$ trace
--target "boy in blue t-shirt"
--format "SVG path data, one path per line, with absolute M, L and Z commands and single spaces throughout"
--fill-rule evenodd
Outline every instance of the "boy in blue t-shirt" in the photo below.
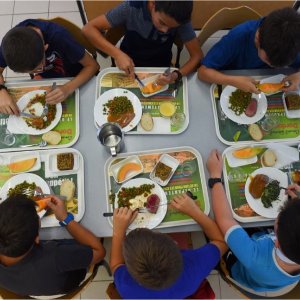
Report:
M 198 70 L 198 75 L 199 79 L 207 82 L 234 86 L 247 92 L 260 93 L 256 86 L 257 81 L 253 78 L 245 76 L 235 76 L 223 74 L 221 70 L 252 69 L 257 69 L 275 67 L 283 67 L 288 66 L 299 69 L 300 65 L 300 34 L 300 15 L 292 8 L 284 8 L 272 12 L 266 17 L 258 20 L 245 22 L 235 27 L 217 43 L 212 47 L 202 61 L 202 65 Z M 283 81 L 289 81 L 291 85 L 287 88 L 282 91 L 295 90 L 299 89 L 300 79 L 300 72 L 298 72 L 286 77 Z
M 288 187 L 288 194 L 294 199 L 286 201 L 275 222 L 273 235 L 267 234 L 249 236 L 247 232 L 243 229 L 233 217 L 229 203 L 221 180 L 216 180 L 216 183 L 211 187 L 212 205 L 215 219 L 219 227 L 222 232 L 229 247 L 238 260 L 231 264 L 230 272 L 233 279 L 243 286 L 258 292 L 276 291 L 287 286 L 297 283 L 300 279 L 300 200 L 295 193 L 300 191 L 300 186 L 296 185 L 292 185 Z M 222 157 L 217 150 L 213 150 L 210 155 L 207 162 L 207 167 L 211 178 L 221 178 L 223 166 Z
M 97 62 L 85 51 L 84 47 L 77 43 L 65 28 L 52 22 L 40 20 L 29 19 L 20 23 L 14 28 L 8 31 L 2 41 L 0 51 L 0 112 L 8 114 L 19 114 L 19 110 L 16 104 L 9 95 L 4 84 L 3 72 L 7 66 L 17 73 L 30 73 L 31 77 L 37 79 L 48 78 L 75 77 L 65 84 L 58 87 L 46 94 L 46 102 L 50 104 L 58 103 L 63 101 L 77 88 L 86 82 L 98 72 L 99 66 Z
M 172 48 L 176 35 L 182 40 L 190 55 L 189 59 L 180 69 L 175 71 L 168 76 L 161 76 L 158 83 L 162 85 L 169 83 L 196 70 L 203 55 L 190 20 L 193 7 L 193 1 L 155 1 L 151 0 L 143 1 L 137 1 L 127 0 L 106 13 L 94 19 L 84 26 L 83 32 L 93 45 L 107 54 L 114 58 L 117 67 L 128 75 L 134 78 L 134 67 L 169 67 L 171 64 L 172 52 Z M 124 26 L 126 30 L 124 37 L 119 48 L 118 48 L 105 39 L 101 32 L 119 26 Z
M 220 231 L 215 222 L 203 213 L 192 199 L 185 194 L 174 197 L 170 204 L 175 209 L 192 217 L 201 227 L 211 242 L 200 248 L 192 250 L 180 250 L 171 238 L 164 234 L 144 228 L 136 229 L 132 231 L 126 236 L 126 231 L 129 224 L 135 218 L 137 213 L 125 207 L 115 209 L 113 219 L 113 229 L 112 246 L 110 260 L 110 266 L 114 276 L 114 280 L 118 291 L 123 298 L 138 299 L 182 299 L 191 295 L 198 289 L 201 283 L 216 265 L 227 248 Z

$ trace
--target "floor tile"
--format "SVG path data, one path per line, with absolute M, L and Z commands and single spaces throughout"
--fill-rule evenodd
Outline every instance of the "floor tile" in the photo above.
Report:
M 221 297 L 223 299 L 240 299 L 245 297 L 237 290 L 231 286 L 226 282 L 219 276 L 220 283 Z
M 14 5 L 14 1 L 0 1 L 0 15 L 6 15 L 13 14 Z M 1 22 L 1 26 L 3 24 L 5 24 Z
M 100 281 L 108 281 L 106 280 L 110 281 L 113 280 L 113 277 L 109 275 L 105 267 L 104 266 L 100 266 L 99 268 L 96 276 L 93 280 L 93 282 Z M 109 261 L 110 260 L 106 259 L 107 263 L 109 263 Z
M 219 275 L 209 275 L 207 278 L 207 279 L 209 282 L 215 294 L 216 299 L 220 299 L 221 298 L 220 287 Z
M 195 231 L 197 232 L 192 232 L 191 235 L 193 244 L 193 248 L 195 249 L 203 246 L 207 243 L 203 233 L 202 231 Z
M 0 25 L 1 23 L 0 30 L 0 40 L 2 40 L 2 39 L 7 32 L 8 31 L 12 28 L 11 27 L 13 16 L 11 15 L 0 15 Z
M 49 12 L 75 12 L 79 11 L 77 4 L 75 0 L 62 1 L 58 0 L 50 0 L 49 8 Z
M 13 27 L 15 26 L 22 21 L 26 20 L 27 19 L 48 19 L 48 13 L 34 13 L 30 14 L 18 14 L 13 16 L 12 28 Z
M 91 282 L 87 288 L 81 293 L 81 299 L 105 299 L 107 298 L 106 293 L 106 289 L 108 285 L 111 281 L 100 281 L 98 282 Z
M 59 16 L 60 17 L 67 19 L 75 24 L 81 28 L 83 27 L 83 25 L 81 17 L 79 13 L 80 12 L 61 12 L 63 13 L 55 12 L 50 12 L 49 15 L 49 19 L 54 18 Z
M 37 13 L 48 13 L 49 5 L 49 0 L 40 0 L 38 1 L 15 1 L 14 12 L 14 14 L 18 14 Z

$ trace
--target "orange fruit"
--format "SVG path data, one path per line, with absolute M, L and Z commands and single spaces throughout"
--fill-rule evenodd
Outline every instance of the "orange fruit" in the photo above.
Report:
M 17 173 L 24 172 L 29 170 L 33 167 L 36 162 L 37 158 L 30 158 L 32 159 L 28 159 L 14 162 L 9 164 L 8 166 L 9 170 L 13 173 Z
M 119 169 L 117 177 L 118 181 L 120 182 L 125 180 L 128 174 L 128 173 L 132 172 L 136 172 L 141 171 L 141 167 L 140 164 L 136 163 L 128 163 L 124 165 Z

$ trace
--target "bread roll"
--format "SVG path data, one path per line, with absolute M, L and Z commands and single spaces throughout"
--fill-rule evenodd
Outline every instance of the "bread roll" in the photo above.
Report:
M 73 181 L 69 180 L 64 180 L 61 185 L 60 188 L 60 194 L 61 196 L 65 196 L 67 198 L 66 200 L 68 201 L 74 198 L 75 190 L 75 185 Z
M 263 139 L 263 133 L 259 126 L 256 124 L 251 124 L 250 126 L 249 124 L 248 131 L 252 139 L 256 141 L 259 141 Z
M 262 156 L 262 164 L 267 167 L 271 167 L 275 165 L 277 160 L 277 157 L 273 150 L 267 149 L 269 150 L 266 150 Z
M 141 125 L 143 129 L 147 131 L 151 131 L 153 129 L 154 125 L 153 119 L 150 113 L 144 113 L 141 118 Z
M 42 135 L 42 139 L 47 142 L 48 142 L 48 144 L 52 145 L 56 145 L 60 143 L 61 139 L 61 134 L 59 132 L 55 131 L 50 131 Z

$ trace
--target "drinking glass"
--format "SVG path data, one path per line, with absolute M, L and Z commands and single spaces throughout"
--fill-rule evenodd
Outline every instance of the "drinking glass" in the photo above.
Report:
M 11 146 L 15 144 L 16 138 L 14 134 L 10 132 L 7 128 L 1 127 L 0 130 L 0 143 L 3 145 L 7 146 Z
M 174 126 L 178 127 L 182 127 L 185 122 L 186 117 L 184 113 L 182 112 L 176 112 L 171 118 L 171 125 Z
M 277 126 L 279 122 L 278 117 L 274 116 L 267 116 L 263 119 L 265 120 L 262 120 L 261 124 L 261 128 L 265 131 L 269 131 L 276 127 Z

